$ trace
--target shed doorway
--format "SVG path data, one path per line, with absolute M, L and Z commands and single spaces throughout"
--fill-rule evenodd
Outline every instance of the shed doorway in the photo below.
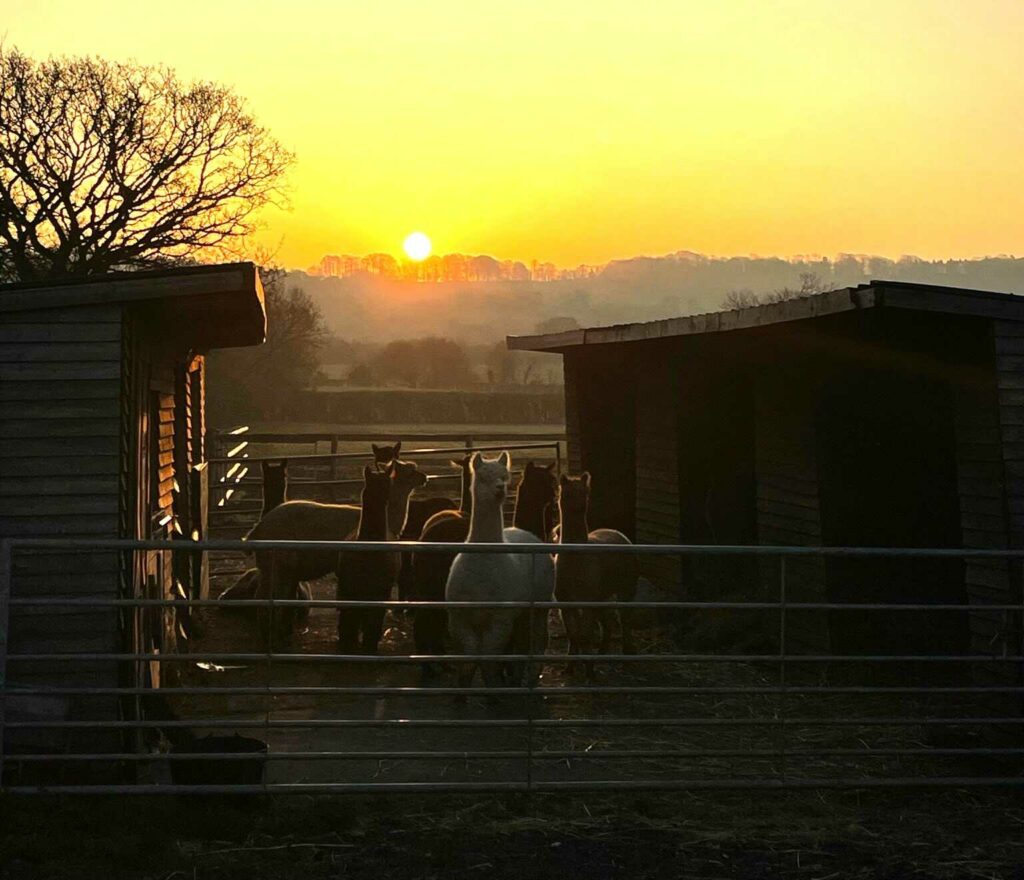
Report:
M 918 374 L 881 369 L 844 372 L 822 388 L 817 411 L 818 458 L 823 542 L 829 546 L 898 547 L 959 547 L 961 538 L 952 398 L 947 382 Z M 830 558 L 825 568 L 828 593 L 831 602 L 961 604 L 967 602 L 962 559 L 895 558 Z M 832 648 L 840 654 L 911 654 L 964 653 L 968 644 L 967 614 L 958 612 L 834 611 L 828 615 Z

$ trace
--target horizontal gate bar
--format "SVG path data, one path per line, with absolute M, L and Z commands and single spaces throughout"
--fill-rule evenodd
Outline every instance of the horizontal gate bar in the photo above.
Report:
M 369 655 L 365 654 L 315 654 L 199 652 L 185 654 L 109 653 L 84 653 L 10 653 L 7 660 L 27 662 L 91 660 L 113 662 L 128 662 L 142 660 L 159 663 L 216 660 L 257 663 L 273 660 L 277 662 L 329 662 L 395 664 L 432 662 L 459 663 L 488 661 L 505 662 L 523 662 L 526 654 Z M 803 663 L 873 662 L 980 663 L 1024 663 L 1024 655 L 788 655 L 662 654 L 611 654 L 554 654 L 536 655 L 535 659 L 546 663 L 559 662 L 569 663 L 610 661 L 619 662 L 682 662 Z
M 127 696 L 142 695 L 187 696 L 244 695 L 259 696 L 319 696 L 342 695 L 391 696 L 502 696 L 537 695 L 543 697 L 585 695 L 762 695 L 796 694 L 805 695 L 855 694 L 862 695 L 951 695 L 1024 694 L 1024 686 L 785 686 L 767 685 L 756 687 L 712 686 L 618 686 L 588 685 L 519 687 L 387 686 L 215 686 L 147 688 L 141 687 L 23 687 L 12 684 L 7 693 L 12 696 Z
M 5 537 L 14 549 L 35 549 L 92 551 L 117 550 L 227 550 L 251 552 L 255 550 L 330 550 L 364 552 L 390 552 L 401 550 L 429 553 L 503 553 L 532 555 L 563 552 L 584 555 L 727 556 L 800 557 L 843 557 L 888 558 L 925 557 L 963 559 L 1024 559 L 1024 549 L 827 547 L 756 545 L 630 544 L 473 543 L 397 541 L 245 541 L 241 540 L 173 541 L 163 540 Z
M 536 609 L 587 608 L 631 610 L 658 609 L 703 610 L 777 610 L 783 607 L 779 602 L 698 602 L 676 601 L 539 601 L 532 603 L 520 601 L 373 600 L 323 599 L 153 599 L 120 599 L 96 597 L 11 597 L 10 606 L 69 607 L 136 607 L 197 608 L 206 607 L 229 608 L 323 608 L 458 609 Z M 890 611 L 1024 611 L 1024 604 L 969 604 L 795 603 L 786 602 L 786 610 Z
M 575 782 L 561 781 L 497 782 L 311 783 L 273 783 L 257 785 L 96 785 L 10 786 L 4 791 L 13 794 L 126 794 L 145 795 L 168 794 L 297 794 L 378 793 L 492 793 L 525 791 L 546 792 L 569 791 L 638 791 L 834 789 L 910 789 L 943 787 L 956 788 L 1024 788 L 1024 777 L 921 777 L 923 778 L 807 779 L 799 778 L 773 779 L 594 780 Z
M 849 726 L 931 726 L 1024 725 L 1024 716 L 1012 717 L 952 717 L 772 718 L 660 718 L 502 719 L 264 719 L 199 719 L 160 721 L 100 720 L 8 721 L 6 727 L 13 729 L 106 729 L 203 728 L 333 728 L 356 727 L 449 728 L 524 728 L 529 726 L 551 728 L 600 727 L 696 727 L 819 726 L 826 725 Z
M 164 760 L 183 761 L 211 759 L 233 761 L 269 760 L 273 761 L 380 760 L 520 760 L 531 756 L 537 760 L 674 759 L 735 758 L 780 758 L 780 749 L 720 750 L 635 749 L 631 750 L 593 750 L 529 751 L 523 750 L 457 751 L 399 751 L 222 753 L 177 752 L 159 753 L 26 754 L 8 756 L 12 762 L 77 762 L 100 761 L 151 762 Z M 1024 755 L 1024 748 L 926 748 L 917 749 L 787 749 L 785 755 L 792 757 L 947 757 L 978 756 L 1005 757 Z

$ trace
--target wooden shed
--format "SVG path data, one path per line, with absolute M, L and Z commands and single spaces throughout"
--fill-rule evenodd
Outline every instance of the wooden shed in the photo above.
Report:
M 1024 298 L 990 292 L 880 281 L 794 300 L 717 313 L 507 340 L 512 349 L 558 352 L 564 357 L 569 467 L 593 471 L 592 526 L 615 526 L 642 543 L 981 548 L 1024 548 Z M 790 601 L 958 603 L 1021 603 L 1021 566 L 1002 561 L 822 559 L 808 557 L 787 562 Z M 1021 620 L 1017 612 L 895 614 L 841 611 L 798 614 L 790 648 L 814 652 L 965 652 L 1001 656 L 1022 654 Z M 692 599 L 744 594 L 777 598 L 779 565 L 733 560 L 649 558 L 644 562 L 648 576 Z
M 210 349 L 263 343 L 266 325 L 262 286 L 254 264 L 239 263 L 109 275 L 65 282 L 0 285 L 0 536 L 87 538 L 164 538 L 183 541 L 205 536 L 205 484 L 204 353 Z M 208 586 L 201 554 L 154 552 L 19 552 L 14 557 L 12 596 L 125 597 L 172 598 L 203 597 Z M 188 615 L 95 609 L 13 606 L 7 649 L 12 653 L 168 651 L 188 635 Z M 6 672 L 9 688 L 109 686 L 161 680 L 158 663 L 149 670 L 99 661 L 30 663 L 9 659 Z M 104 719 L 132 712 L 111 697 L 52 700 L 58 711 L 74 717 Z M 8 698 L 8 720 L 39 702 Z

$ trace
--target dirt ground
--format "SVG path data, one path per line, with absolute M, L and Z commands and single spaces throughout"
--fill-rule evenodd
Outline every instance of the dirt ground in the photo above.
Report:
M 135 799 L 0 800 L 0 880 L 95 880 L 225 880 L 229 878 L 374 878 L 456 880 L 460 878 L 674 878 L 891 878 L 1024 878 L 1024 800 L 1018 794 L 972 791 L 948 791 L 924 794 L 871 792 L 634 795 L 565 797 L 557 795 L 452 797 L 431 795 L 323 798 L 298 797 L 239 802 L 193 798 Z

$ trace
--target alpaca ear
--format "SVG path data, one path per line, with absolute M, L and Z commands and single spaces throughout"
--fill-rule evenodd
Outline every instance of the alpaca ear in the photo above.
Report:
M 555 473 L 557 462 L 553 461 L 548 465 L 546 469 L 551 473 Z
M 482 460 L 481 452 L 474 452 L 469 461 L 470 470 L 475 472 L 479 465 Z
M 395 458 L 397 458 L 401 450 L 402 443 L 401 439 L 395 443 L 394 448 L 394 454 Z
M 584 471 L 581 476 L 581 480 L 586 488 L 590 489 L 591 483 L 591 475 L 588 471 Z
M 525 467 L 524 472 L 529 472 L 535 469 L 536 467 L 532 461 L 527 461 Z
M 374 443 L 371 443 L 371 447 L 374 454 L 376 456 L 379 454 L 381 447 Z
M 454 468 L 461 470 L 463 466 L 461 463 L 454 460 L 449 460 L 449 464 Z
M 506 470 L 510 470 L 511 466 L 511 460 L 510 455 L 508 451 L 503 451 L 499 457 L 497 461 L 504 466 Z

